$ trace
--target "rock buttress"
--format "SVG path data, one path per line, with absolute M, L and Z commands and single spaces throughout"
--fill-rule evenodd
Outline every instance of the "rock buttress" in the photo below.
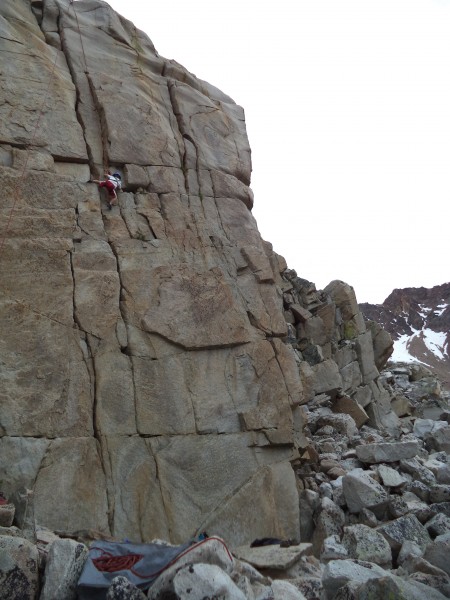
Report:
M 324 394 L 334 398 L 338 390 L 366 399 L 372 407 L 378 388 L 370 336 L 357 313 L 340 317 L 354 301 L 337 285 L 313 306 L 299 283 L 286 277 L 286 264 L 261 237 L 251 211 L 253 196 L 250 187 L 251 162 L 243 111 L 232 99 L 172 61 L 160 57 L 146 35 L 99 0 L 4 1 L 0 8 L 0 50 L 3 66 L 0 99 L 0 173 L 3 183 L 0 314 L 2 335 L 0 356 L 2 481 L 6 494 L 21 488 L 34 489 L 36 522 L 65 533 L 88 528 L 137 541 L 159 537 L 178 543 L 206 528 L 238 545 L 265 536 L 300 539 L 297 485 L 291 463 L 306 444 L 304 403 Z M 110 211 L 92 178 L 98 178 L 106 167 L 120 171 L 125 184 L 117 205 Z

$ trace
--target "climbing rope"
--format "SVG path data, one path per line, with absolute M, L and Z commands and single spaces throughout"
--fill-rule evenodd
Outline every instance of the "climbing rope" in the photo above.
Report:
M 142 559 L 144 555 L 130 553 L 130 554 L 119 556 L 115 556 L 104 550 L 101 556 L 93 559 L 92 562 L 98 571 L 110 573 L 125 570 L 130 570 L 131 572 L 133 566 Z
M 82 38 L 81 33 L 78 17 L 74 6 L 74 0 L 70 0 L 70 6 L 72 6 L 77 26 L 78 34 L 79 34 L 80 42 L 84 64 L 85 69 L 84 72 L 87 76 L 89 73 L 87 65 L 87 61 L 85 53 L 84 46 Z
M 78 36 L 79 36 L 83 59 L 84 65 L 84 73 L 86 76 L 91 93 L 94 96 L 93 88 L 87 63 L 87 60 L 85 52 L 84 45 L 81 33 L 81 30 L 79 22 L 77 13 L 74 7 L 74 0 L 70 0 L 70 6 L 72 6 L 77 26 Z M 109 169 L 108 160 L 104 150 L 103 155 L 103 167 L 106 172 Z

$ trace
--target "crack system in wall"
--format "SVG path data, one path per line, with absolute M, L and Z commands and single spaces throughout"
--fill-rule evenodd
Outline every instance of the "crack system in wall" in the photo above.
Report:
M 80 109 L 81 95 L 80 87 L 77 81 L 77 74 L 71 59 L 70 53 L 64 33 L 64 29 L 61 24 L 62 16 L 61 11 L 58 6 L 58 15 L 56 24 L 61 46 L 61 50 L 65 57 L 70 75 L 74 86 L 76 95 L 75 112 L 77 120 L 82 130 L 91 173 L 95 173 L 95 166 L 92 148 L 88 142 L 86 134 L 86 126 Z
M 83 99 L 83 88 L 89 90 L 94 108 L 91 117 L 98 125 L 103 151 L 103 165 L 107 164 L 108 131 L 103 108 L 99 102 L 93 82 L 86 65 L 84 75 L 78 72 L 71 57 L 71 52 L 61 23 L 63 16 L 58 6 L 58 13 L 56 25 L 60 41 L 61 49 L 66 59 L 68 70 L 74 86 L 76 97 L 74 108 L 77 120 L 81 128 L 85 144 L 90 171 L 95 176 L 99 176 L 93 150 L 88 140 L 87 127 L 81 106 Z M 93 342 L 97 337 L 84 330 L 77 315 L 75 295 L 76 277 L 71 251 L 70 256 L 70 263 L 73 285 L 73 295 L 72 299 L 73 321 L 77 329 L 84 334 L 86 344 L 90 358 L 90 367 L 86 358 L 85 360 L 90 379 L 92 406 L 92 425 L 94 438 L 97 440 L 98 456 L 105 479 L 106 485 L 106 493 L 108 508 L 108 522 L 110 531 L 113 531 L 114 511 L 114 495 L 111 490 L 110 472 L 105 461 L 105 446 L 102 442 L 102 435 L 98 420 L 98 383 L 97 364 L 95 358 L 96 346 Z M 116 259 L 117 271 L 120 279 L 120 272 L 116 255 L 113 246 L 109 243 Z M 76 210 L 75 216 L 78 227 L 82 230 L 79 224 L 79 214 Z M 86 77 L 86 85 L 80 84 L 80 77 Z M 91 102 L 87 102 L 84 108 L 88 108 Z
M 76 71 L 61 21 L 61 13 L 58 17 L 58 30 L 64 55 L 65 55 L 76 93 L 75 112 L 83 133 L 91 173 L 96 172 L 94 152 L 89 144 L 85 121 L 86 113 L 83 117 L 83 94 L 91 93 L 92 102 L 84 105 L 89 110 L 90 106 L 94 107 L 92 118 L 96 120 L 100 134 L 103 152 L 103 163 L 108 164 L 108 129 L 104 110 L 99 98 L 92 78 L 86 69 L 84 74 Z M 75 296 L 76 278 L 72 254 L 70 260 L 73 284 L 73 320 L 79 330 L 84 333 L 86 342 L 92 362 L 92 368 L 90 372 L 93 397 L 92 416 L 93 429 L 99 452 L 99 456 L 107 487 L 108 514 L 109 526 L 112 532 L 114 525 L 115 496 L 114 489 L 119 483 L 115 481 L 112 472 L 111 457 L 106 438 L 102 433 L 97 414 L 99 398 L 98 383 L 99 379 L 97 371 L 99 367 L 95 358 L 96 348 L 99 338 L 83 330 L 77 311 Z M 202 208 L 204 212 L 202 186 L 200 174 L 199 149 L 195 141 L 188 132 L 183 131 L 184 127 L 175 93 L 176 82 L 168 80 L 167 84 L 174 117 L 178 126 L 180 135 L 176 136 L 179 147 L 186 188 L 188 195 L 195 182 L 196 177 Z M 116 261 L 116 267 L 119 279 L 120 300 L 124 289 L 120 269 L 119 258 L 114 244 L 106 232 L 106 238 Z M 153 453 L 157 474 L 156 481 L 160 488 L 166 514 L 170 513 L 170 500 L 165 498 L 161 485 L 157 453 Z M 133 361 L 129 356 L 133 386 L 134 415 L 137 420 L 136 405 L 136 382 Z M 220 211 L 216 211 L 224 234 L 230 245 L 236 245 L 229 240 L 222 222 Z M 228 493 L 227 499 L 233 497 L 245 483 Z M 124 323 L 126 314 L 119 299 L 119 310 Z M 194 224 L 199 228 L 191 206 L 189 206 Z M 225 349 L 226 344 L 209 346 L 211 348 Z M 104 230 L 108 220 L 107 216 L 102 213 Z M 183 140 L 184 150 L 182 157 L 179 141 Z M 208 512 L 208 518 L 218 507 Z M 192 175 L 191 187 L 189 183 L 189 175 Z M 216 197 L 210 200 L 217 205 Z M 76 213 L 77 223 L 80 216 Z M 175 124 L 173 118 L 169 122 Z M 197 429 L 197 419 L 195 425 Z
M 169 79 L 167 81 L 167 87 L 172 110 L 172 114 L 174 115 L 178 128 L 179 135 L 180 135 L 184 145 L 183 153 L 181 155 L 181 148 L 180 151 L 180 156 L 183 174 L 184 176 L 186 192 L 189 194 L 188 163 L 188 155 L 186 146 L 184 143 L 184 138 L 183 127 L 180 116 L 177 103 L 174 92 L 174 87 L 176 84 L 173 80 Z M 177 139 L 177 136 L 174 137 Z

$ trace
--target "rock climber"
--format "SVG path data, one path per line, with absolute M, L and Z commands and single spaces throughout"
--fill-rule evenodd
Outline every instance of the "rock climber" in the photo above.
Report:
M 92 182 L 97 184 L 101 187 L 105 187 L 108 191 L 108 196 L 107 203 L 110 210 L 117 199 L 117 195 L 116 190 L 121 188 L 121 176 L 118 172 L 110 173 L 110 171 L 105 171 L 104 175 L 105 179 L 101 181 L 99 180 L 91 180 Z

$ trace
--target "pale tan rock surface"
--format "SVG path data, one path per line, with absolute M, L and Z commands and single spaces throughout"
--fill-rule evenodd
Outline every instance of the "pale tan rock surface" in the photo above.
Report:
M 233 552 L 235 556 L 259 569 L 273 569 L 286 570 L 299 560 L 301 556 L 307 555 L 311 553 L 311 544 L 305 544 L 295 545 L 287 547 L 283 547 L 278 544 L 274 544 L 259 547 L 241 546 L 237 548 Z
M 251 162 L 243 109 L 222 92 L 157 54 L 150 39 L 100 0 L 3 1 L 0 6 L 0 54 L 2 66 L 0 101 L 0 173 L 3 191 L 0 212 L 0 432 L 2 485 L 8 494 L 19 488 L 32 489 L 37 524 L 65 532 L 88 529 L 140 541 L 157 537 L 180 542 L 204 529 L 220 534 L 234 544 L 244 544 L 264 535 L 300 540 L 299 502 L 296 479 L 291 463 L 305 446 L 306 404 L 318 396 L 334 398 L 346 394 L 364 407 L 371 422 L 390 420 L 390 398 L 379 385 L 372 338 L 359 311 L 352 287 L 335 280 L 323 293 L 288 270 L 285 262 L 260 235 L 252 213 Z M 107 166 L 122 173 L 124 188 L 112 210 L 108 210 L 104 196 L 90 180 L 101 176 Z M 378 340 L 377 357 L 384 353 L 383 341 Z

